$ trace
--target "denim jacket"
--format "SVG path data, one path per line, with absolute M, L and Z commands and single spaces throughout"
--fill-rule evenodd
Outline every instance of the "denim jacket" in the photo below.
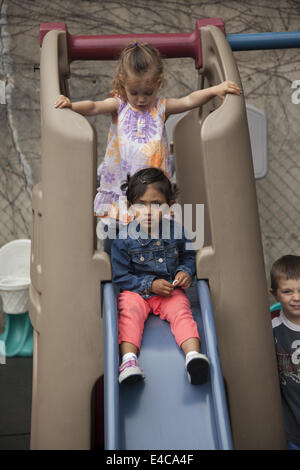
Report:
M 122 290 L 127 290 L 138 293 L 144 298 L 149 298 L 154 295 L 151 291 L 152 282 L 156 279 L 162 278 L 172 283 L 177 272 L 184 271 L 193 278 L 195 274 L 195 250 L 186 250 L 186 243 L 191 241 L 185 236 L 184 227 L 170 220 L 170 237 L 161 238 L 162 232 L 161 227 L 157 238 L 152 238 L 141 229 L 139 225 L 134 221 L 119 233 L 111 248 L 111 259 L 113 276 L 112 279 Z

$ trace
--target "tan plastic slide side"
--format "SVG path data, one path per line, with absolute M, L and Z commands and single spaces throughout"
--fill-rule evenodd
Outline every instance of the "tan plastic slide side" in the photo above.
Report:
M 200 114 L 198 109 L 192 111 L 177 123 L 174 134 L 176 173 L 181 195 L 181 203 L 205 204 L 205 236 L 204 247 L 197 252 L 197 278 L 208 280 L 213 304 L 222 367 L 228 393 L 229 409 L 235 449 L 284 449 L 285 445 L 278 376 L 268 300 L 253 167 L 244 96 L 227 95 L 223 103 L 218 98 L 204 106 Z M 201 36 L 203 56 L 203 67 L 200 71 L 200 88 L 219 83 L 224 80 L 232 80 L 241 86 L 240 76 L 230 47 L 221 31 L 212 25 L 201 28 Z
M 67 89 L 65 81 L 69 71 L 66 50 L 66 37 L 64 32 L 50 31 L 43 42 L 40 67 L 41 77 L 42 168 L 41 182 L 33 192 L 32 254 L 30 300 L 30 316 L 34 329 L 34 359 L 31 440 L 31 449 L 89 449 L 91 445 L 91 397 L 94 384 L 103 373 L 104 367 L 102 341 L 101 297 L 100 282 L 111 279 L 111 267 L 107 253 L 96 251 L 95 219 L 93 212 L 96 178 L 96 133 L 85 118 L 68 109 L 58 110 L 53 107 L 59 94 Z

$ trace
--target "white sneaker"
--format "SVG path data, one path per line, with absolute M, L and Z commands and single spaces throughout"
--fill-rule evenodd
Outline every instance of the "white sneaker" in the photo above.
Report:
M 192 385 L 198 385 L 202 384 L 206 382 L 208 378 L 210 365 L 209 361 L 206 355 L 200 353 L 195 351 L 187 355 L 185 364 L 189 381 Z
M 139 381 L 145 378 L 145 377 L 142 370 L 139 365 L 137 359 L 133 358 L 123 362 L 120 366 L 119 371 L 119 383 L 122 384 L 131 384 Z

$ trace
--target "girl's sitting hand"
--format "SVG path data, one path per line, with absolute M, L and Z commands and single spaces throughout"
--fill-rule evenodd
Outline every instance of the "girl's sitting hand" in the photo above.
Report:
M 54 108 L 72 108 L 72 104 L 71 100 L 67 97 L 63 95 L 60 95 L 57 100 L 54 106 L 56 107 Z
M 239 95 L 243 92 L 241 90 L 234 82 L 230 81 L 224 81 L 218 85 L 214 86 L 215 95 L 219 97 L 220 99 L 224 100 L 225 96 L 229 93 Z
M 165 296 L 171 296 L 173 292 L 174 288 L 174 286 L 164 279 L 155 279 L 152 283 L 151 290 L 153 293 L 158 295 Z

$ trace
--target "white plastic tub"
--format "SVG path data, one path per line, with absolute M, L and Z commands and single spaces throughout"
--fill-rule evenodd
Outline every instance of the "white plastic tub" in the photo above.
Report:
M 30 253 L 31 241 L 26 239 L 20 239 L 8 243 L 0 249 L 0 294 L 2 298 L 3 305 L 2 306 L 4 312 L 8 314 L 16 314 L 23 313 L 28 311 L 30 276 Z

